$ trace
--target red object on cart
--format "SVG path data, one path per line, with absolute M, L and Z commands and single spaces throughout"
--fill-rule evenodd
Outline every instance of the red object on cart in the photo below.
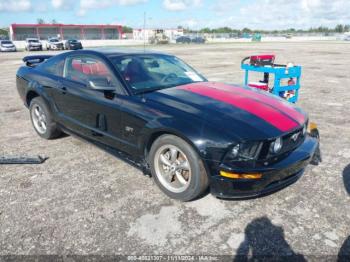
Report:
M 259 89 L 263 90 L 268 91 L 269 87 L 268 88 L 268 84 L 259 82 L 250 82 L 248 85 L 248 86 Z
M 260 66 L 273 65 L 275 60 L 275 55 L 257 55 L 253 56 L 250 56 L 250 65 L 256 66 Z

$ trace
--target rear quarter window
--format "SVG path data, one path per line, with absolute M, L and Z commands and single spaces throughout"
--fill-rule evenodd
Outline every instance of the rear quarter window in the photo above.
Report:
M 40 65 L 40 69 L 45 72 L 47 73 L 61 77 L 63 76 L 64 60 L 65 59 L 49 59 L 44 63 Z

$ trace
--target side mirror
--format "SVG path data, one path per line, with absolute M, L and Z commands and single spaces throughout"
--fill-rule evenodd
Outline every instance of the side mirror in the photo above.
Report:
M 97 78 L 88 81 L 88 85 L 91 89 L 105 91 L 115 91 L 116 89 L 116 87 L 110 85 L 110 82 L 105 78 Z

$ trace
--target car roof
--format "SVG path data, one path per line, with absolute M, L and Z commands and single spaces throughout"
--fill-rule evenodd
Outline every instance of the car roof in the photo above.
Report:
M 167 54 L 162 52 L 151 50 L 144 49 L 124 48 L 94 48 L 92 49 L 84 49 L 87 51 L 91 51 L 101 53 L 106 56 L 110 57 L 114 56 L 127 55 L 135 55 L 150 54 L 167 55 Z
M 26 40 L 40 40 L 37 38 L 26 38 Z

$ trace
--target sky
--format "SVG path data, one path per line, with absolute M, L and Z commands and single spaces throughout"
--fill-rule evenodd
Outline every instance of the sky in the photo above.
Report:
M 4 27 L 14 23 L 36 23 L 37 19 L 41 18 L 48 22 L 54 19 L 59 23 L 80 24 L 120 24 L 142 29 L 144 22 L 144 15 L 146 11 L 146 27 L 159 28 L 175 28 L 180 25 L 186 28 L 197 29 L 205 27 L 213 28 L 226 26 L 238 29 L 246 27 L 254 29 L 266 29 L 264 30 L 295 28 L 306 29 L 312 27 L 324 26 L 333 27 L 337 24 L 350 24 L 350 0 L 219 0 L 215 1 L 211 0 L 45 0 L 0 0 L 0 26 Z

